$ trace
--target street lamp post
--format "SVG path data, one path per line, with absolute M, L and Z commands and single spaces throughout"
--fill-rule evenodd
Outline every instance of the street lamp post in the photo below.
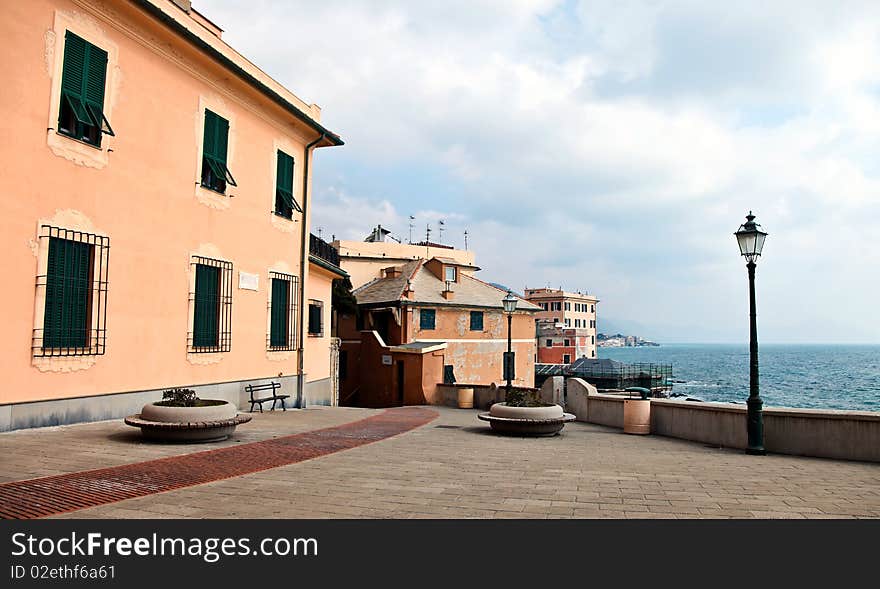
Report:
M 504 355 L 504 360 L 503 364 L 504 372 L 504 377 L 506 380 L 506 401 L 510 404 L 511 398 L 512 379 L 514 378 L 514 354 L 512 350 L 512 317 L 517 305 L 517 299 L 509 289 L 506 295 L 502 300 L 503 310 L 507 313 L 508 333 L 508 342 L 507 351 Z
M 768 234 L 760 229 L 760 225 L 754 222 L 755 217 L 750 211 L 746 218 L 746 223 L 742 224 L 735 234 L 742 255 L 746 258 L 749 281 L 750 309 L 750 390 L 747 402 L 747 422 L 748 444 L 745 453 L 757 455 L 765 455 L 765 451 L 763 443 L 763 422 L 762 409 L 763 403 L 759 395 L 759 374 L 755 290 L 755 277 L 756 259 L 760 257 L 764 242 Z

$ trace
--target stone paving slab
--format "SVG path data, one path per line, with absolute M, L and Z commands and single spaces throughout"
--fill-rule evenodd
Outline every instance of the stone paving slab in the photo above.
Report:
M 672 518 L 750 519 L 755 518 L 880 518 L 880 465 L 783 455 L 747 456 L 744 452 L 656 436 L 632 436 L 615 429 L 575 422 L 566 425 L 562 435 L 550 438 L 510 438 L 489 434 L 489 427 L 476 419 L 477 411 L 432 406 L 441 416 L 425 426 L 386 440 L 320 458 L 239 477 L 64 514 L 58 517 L 119 518 L 414 518 L 548 519 L 561 518 L 619 519 Z M 363 410 L 325 409 L 277 416 L 277 422 L 260 424 L 264 435 L 272 436 L 271 428 L 308 427 L 307 421 L 351 421 L 363 417 Z M 50 454 L 69 438 L 82 440 L 78 428 L 90 428 L 91 452 L 100 455 L 101 427 L 93 423 L 33 436 L 31 449 Z M 0 435 L 0 476 L 20 476 L 20 466 L 7 474 L 5 457 L 18 450 L 4 435 Z

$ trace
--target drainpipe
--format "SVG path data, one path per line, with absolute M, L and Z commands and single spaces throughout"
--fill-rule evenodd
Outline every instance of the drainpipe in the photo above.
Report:
M 301 235 L 300 287 L 299 294 L 299 318 L 298 345 L 299 349 L 298 358 L 297 385 L 297 407 L 305 409 L 305 389 L 304 361 L 305 349 L 304 345 L 306 325 L 305 320 L 305 291 L 306 285 L 305 276 L 309 250 L 307 227 L 309 174 L 310 150 L 327 137 L 323 131 L 318 138 L 304 147 L 303 192 Z

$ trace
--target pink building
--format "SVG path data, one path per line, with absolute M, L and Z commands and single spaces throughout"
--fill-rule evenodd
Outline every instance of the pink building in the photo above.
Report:
M 535 289 L 526 288 L 524 294 L 525 299 L 539 306 L 541 310 L 536 313 L 536 330 L 538 337 L 537 363 L 567 364 L 581 357 L 596 358 L 596 325 L 598 298 L 588 294 L 567 292 L 560 289 L 541 288 Z
M 0 342 L 5 381 L 0 396 L 0 430 L 117 417 L 137 412 L 145 402 L 156 400 L 167 387 L 194 387 L 202 397 L 224 398 L 242 406 L 244 383 L 274 379 L 299 403 L 329 403 L 329 332 L 306 333 L 312 316 L 329 324 L 330 284 L 342 272 L 309 258 L 310 164 L 316 148 L 342 145 L 340 138 L 320 124 L 320 108 L 297 97 L 222 41 L 222 30 L 183 0 L 30 0 L 3 3 L 0 33 L 10 50 L 0 57 L 5 83 L 0 102 L 7 113 L 2 150 L 6 190 L 0 198 L 0 244 L 4 253 L 4 336 Z

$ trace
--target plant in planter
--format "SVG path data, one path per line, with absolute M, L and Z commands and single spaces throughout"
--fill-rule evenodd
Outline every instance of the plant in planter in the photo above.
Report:
M 163 400 L 145 405 L 139 414 L 125 418 L 125 424 L 135 427 L 139 427 L 146 438 L 162 441 L 187 442 L 219 441 L 227 438 L 234 430 L 236 426 L 251 420 L 251 416 L 238 414 L 236 407 L 227 401 L 214 399 L 200 399 L 192 389 L 175 388 L 163 391 Z
M 560 405 L 542 402 L 535 389 L 515 389 L 510 385 L 514 375 L 515 358 L 512 348 L 511 330 L 512 316 L 517 304 L 517 299 L 509 290 L 501 302 L 508 319 L 508 350 L 504 356 L 504 375 L 507 381 L 506 387 L 505 402 L 492 404 L 489 412 L 478 415 L 479 419 L 489 422 L 493 431 L 506 434 L 526 436 L 548 436 L 557 434 L 564 426 L 566 422 L 575 420 L 575 416 L 564 412 Z

